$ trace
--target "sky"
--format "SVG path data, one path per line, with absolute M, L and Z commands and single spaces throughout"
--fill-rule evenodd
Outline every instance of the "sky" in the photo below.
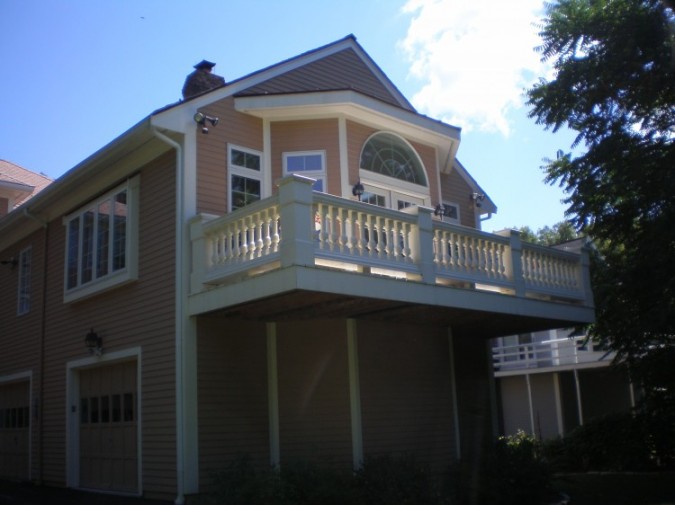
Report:
M 523 92 L 540 78 L 552 75 L 534 49 L 540 43 L 536 26 L 543 14 L 543 0 L 519 0 L 515 3 L 492 0 L 201 0 L 0 0 L 0 158 L 56 179 L 155 110 L 179 100 L 185 77 L 202 58 L 217 63 L 214 72 L 230 81 L 351 34 L 420 113 L 462 128 L 458 158 L 499 208 L 482 226 L 486 231 L 525 226 L 535 230 L 565 220 L 562 189 L 546 184 L 541 166 L 560 149 L 568 153 L 574 137 L 571 132 L 550 133 L 529 117 Z

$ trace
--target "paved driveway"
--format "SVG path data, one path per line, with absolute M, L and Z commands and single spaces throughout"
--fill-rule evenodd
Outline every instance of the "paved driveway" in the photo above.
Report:
M 59 488 L 46 487 L 0 481 L 0 505 L 121 505 L 172 505 L 172 501 L 153 500 L 85 492 Z

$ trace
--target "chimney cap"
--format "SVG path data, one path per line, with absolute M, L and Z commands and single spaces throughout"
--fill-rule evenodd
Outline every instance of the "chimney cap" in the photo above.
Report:
M 208 69 L 206 70 L 211 70 L 216 64 L 207 60 L 203 60 L 195 65 L 194 64 L 194 68 L 199 70 Z

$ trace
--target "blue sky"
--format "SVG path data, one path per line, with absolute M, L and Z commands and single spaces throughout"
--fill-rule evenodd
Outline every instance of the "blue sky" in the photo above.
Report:
M 543 1 L 497 2 L 493 0 L 283 0 L 114 0 L 0 0 L 0 158 L 57 178 L 156 109 L 178 100 L 186 74 L 203 58 L 217 63 L 214 72 L 230 80 L 352 34 L 419 112 L 463 128 L 458 157 L 497 205 L 498 213 L 482 225 L 488 231 L 527 225 L 535 229 L 564 220 L 563 191 L 543 183 L 542 159 L 554 156 L 558 148 L 568 152 L 573 136 L 568 132 L 552 134 L 528 119 L 521 91 L 550 70 L 541 64 L 533 48 L 538 42 L 533 24 L 542 13 Z

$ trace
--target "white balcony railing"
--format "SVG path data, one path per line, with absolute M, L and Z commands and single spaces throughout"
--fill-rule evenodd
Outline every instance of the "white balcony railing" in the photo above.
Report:
M 326 267 L 430 283 L 496 291 L 521 296 L 544 296 L 591 305 L 587 253 L 576 254 L 521 242 L 519 234 L 514 231 L 492 234 L 434 219 L 431 208 L 419 207 L 396 211 L 312 191 L 310 179 L 295 175 L 281 179 L 278 194 L 221 217 L 198 215 L 191 224 L 192 255 L 193 259 L 191 288 L 193 293 L 203 290 L 205 285 L 230 283 L 242 276 L 294 265 Z
M 495 345 L 492 349 L 494 371 L 499 372 L 554 367 L 596 362 L 604 360 L 610 361 L 608 353 L 603 349 L 594 348 L 592 341 L 582 335 L 565 338 L 554 338 L 538 342 L 508 345 Z

